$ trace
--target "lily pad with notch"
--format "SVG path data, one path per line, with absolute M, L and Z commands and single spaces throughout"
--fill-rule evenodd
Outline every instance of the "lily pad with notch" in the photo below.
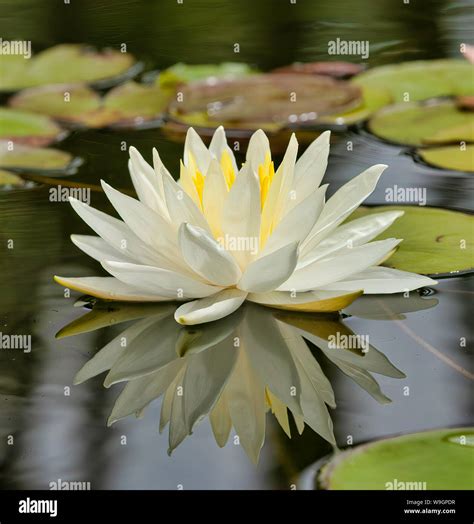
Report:
M 60 140 L 66 137 L 68 133 L 57 124 L 53 120 L 46 116 L 24 111 L 8 108 L 0 107 L 0 140 L 10 141 L 16 144 L 21 144 L 33 146 L 46 146 L 52 143 Z
M 440 59 L 438 60 L 412 61 L 391 65 L 386 65 L 370 69 L 353 78 L 353 82 L 360 86 L 371 87 L 377 89 L 389 90 L 395 102 L 413 102 L 435 97 L 459 95 L 474 95 L 474 89 L 472 80 L 474 68 L 472 64 L 462 59 Z
M 46 86 L 24 90 L 10 99 L 9 104 L 15 108 L 47 115 L 66 125 L 95 128 L 119 126 L 124 127 L 136 127 L 144 123 L 161 119 L 168 104 L 172 91 L 152 85 L 143 85 L 131 81 L 114 88 L 102 97 L 99 93 L 84 85 L 60 85 Z
M 54 173 L 69 174 L 74 174 L 82 163 L 82 159 L 78 157 L 74 157 L 68 152 L 52 148 L 42 148 L 26 146 L 19 144 L 11 144 L 6 141 L 0 141 L 0 168 L 6 169 L 15 172 L 36 172 L 41 173 L 45 172 L 52 176 Z
M 136 61 L 132 54 L 110 49 L 98 51 L 89 46 L 81 44 L 61 44 L 42 51 L 28 60 L 21 55 L 3 55 L 0 64 L 0 91 L 12 92 L 29 87 L 45 85 L 69 83 L 86 83 L 101 88 L 109 87 L 135 75 L 142 69 L 142 64 Z
M 467 141 L 473 136 L 471 128 L 474 124 L 474 113 L 460 111 L 452 101 L 444 100 L 436 100 L 423 103 L 399 104 L 382 109 L 373 115 L 368 122 L 367 126 L 369 131 L 378 137 L 393 143 L 404 145 L 419 146 L 427 143 L 431 143 L 436 134 L 449 129 L 457 129 L 456 139 Z
M 229 62 L 225 62 L 217 64 L 187 64 L 179 62 L 159 73 L 156 82 L 158 86 L 167 88 L 209 78 L 234 78 L 243 77 L 252 74 L 258 73 L 258 70 L 245 63 Z
M 316 479 L 316 488 L 328 490 L 400 490 L 417 489 L 440 490 L 474 490 L 474 482 L 471 469 L 474 458 L 474 428 L 464 428 L 449 428 L 433 430 L 384 439 L 360 445 L 337 454 L 321 468 Z
M 416 154 L 426 163 L 439 168 L 465 172 L 474 173 L 474 145 L 467 144 L 462 147 L 458 145 L 454 146 L 453 145 L 449 146 L 417 149 Z
M 220 125 L 225 125 L 227 129 L 243 129 L 252 130 L 262 128 L 304 127 L 314 125 L 321 116 L 344 112 L 360 107 L 362 100 L 361 90 L 349 82 L 335 80 L 325 76 L 290 74 L 261 74 L 238 79 L 193 82 L 182 87 L 182 101 L 173 101 L 170 106 L 170 116 L 180 123 L 214 128 Z
M 465 213 L 443 209 L 420 206 L 379 206 L 375 207 L 360 207 L 350 216 L 349 221 L 370 214 L 374 214 L 389 210 L 404 210 L 404 215 L 399 218 L 383 233 L 375 239 L 379 240 L 389 238 L 399 238 L 403 239 L 396 252 L 384 262 L 384 266 L 406 271 L 429 275 L 436 277 L 445 276 L 457 276 L 461 273 L 473 272 L 474 250 L 474 216 Z

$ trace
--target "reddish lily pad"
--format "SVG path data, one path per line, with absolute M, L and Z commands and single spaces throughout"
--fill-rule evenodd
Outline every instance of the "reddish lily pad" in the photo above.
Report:
M 182 101 L 176 100 L 170 105 L 170 112 L 177 120 L 194 125 L 199 120 L 202 126 L 215 127 L 222 124 L 229 127 L 253 129 L 263 124 L 276 125 L 282 127 L 286 125 L 305 125 L 313 123 L 321 116 L 353 109 L 361 104 L 361 93 L 358 87 L 349 83 L 322 76 L 291 74 L 266 74 L 247 77 L 242 79 L 213 81 L 194 82 L 182 87 Z
M 3 57 L 0 63 L 0 91 L 15 91 L 27 87 L 55 84 L 72 83 L 86 83 L 106 87 L 135 74 L 140 70 L 141 66 L 131 54 L 111 49 L 97 51 L 90 47 L 79 44 L 63 44 L 44 50 L 26 61 L 21 55 L 14 55 Z
M 66 136 L 66 132 L 48 117 L 32 113 L 6 108 L 0 108 L 0 139 L 26 145 L 35 146 L 45 146 Z

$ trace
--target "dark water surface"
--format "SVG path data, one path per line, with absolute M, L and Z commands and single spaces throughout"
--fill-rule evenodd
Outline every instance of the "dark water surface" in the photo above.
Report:
M 290 440 L 268 415 L 266 442 L 257 468 L 251 463 L 241 447 L 230 441 L 224 449 L 217 448 L 207 419 L 168 457 L 167 431 L 158 435 L 160 400 L 154 401 L 140 421 L 130 417 L 107 429 L 106 421 L 122 385 L 104 389 L 102 376 L 72 387 L 73 376 L 93 354 L 121 331 L 112 327 L 60 340 L 53 337 L 68 322 L 84 314 L 85 309 L 72 307 L 77 297 L 65 298 L 62 289 L 52 281 L 52 275 L 83 276 L 99 274 L 98 264 L 78 251 L 68 238 L 71 233 L 87 233 L 87 228 L 67 204 L 49 202 L 47 187 L 0 194 L 0 332 L 33 335 L 32 353 L 0 349 L 0 488 L 46 488 L 55 480 L 90 481 L 94 489 L 183 488 L 230 489 L 288 487 L 300 471 L 330 451 L 331 446 L 309 428 Z M 327 60 L 327 41 L 338 38 L 370 40 L 369 66 L 415 59 L 457 56 L 459 43 L 469 39 L 473 18 L 468 2 L 430 1 L 405 3 L 393 0 L 349 2 L 299 0 L 289 7 L 289 1 L 210 1 L 184 0 L 185 6 L 172 1 L 74 1 L 68 6 L 45 0 L 4 1 L 0 1 L 0 35 L 5 39 L 30 39 L 41 48 L 64 42 L 85 42 L 101 46 L 117 46 L 126 41 L 129 51 L 147 62 L 148 68 L 162 68 L 181 60 L 190 63 L 232 61 L 245 61 L 266 69 L 296 61 Z M 472 276 L 442 280 L 433 293 L 415 294 L 409 299 L 384 298 L 381 302 L 350 307 L 344 322 L 353 332 L 369 334 L 371 343 L 407 376 L 402 379 L 376 376 L 382 390 L 393 402 L 381 405 L 315 347 L 311 349 L 334 388 L 337 406 L 331 413 L 339 446 L 393 434 L 471 422 L 472 373 L 468 370 L 469 350 L 460 341 L 471 336 Z M 472 210 L 473 178 L 416 164 L 402 149 L 385 144 L 354 129 L 333 145 L 327 177 L 332 192 L 349 178 L 375 163 L 391 165 L 369 203 L 383 203 L 383 188 L 400 182 L 427 187 L 428 205 Z M 132 132 L 92 131 L 73 133 L 60 147 L 86 159 L 73 180 L 97 184 L 102 177 L 117 188 L 131 188 L 122 143 L 135 146 L 150 160 L 152 147 L 157 147 L 168 169 L 176 174 L 182 146 L 166 139 L 157 128 Z M 92 193 L 92 206 L 111 211 L 102 193 Z M 350 153 L 345 146 L 347 139 L 356 144 Z M 240 43 L 240 55 L 232 53 L 235 42 Z M 14 249 L 5 249 L 9 239 L 14 240 Z

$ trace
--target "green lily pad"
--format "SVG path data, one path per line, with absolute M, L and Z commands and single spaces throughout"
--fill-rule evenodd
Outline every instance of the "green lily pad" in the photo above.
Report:
M 162 117 L 171 95 L 170 90 L 165 90 L 155 86 L 143 85 L 130 81 L 111 90 L 103 97 L 89 87 L 82 85 L 60 85 L 44 86 L 25 90 L 12 97 L 9 102 L 11 106 L 19 109 L 47 115 L 63 123 L 95 128 L 117 125 L 133 127 L 144 122 Z
M 467 145 L 463 148 L 459 146 L 449 146 L 423 149 L 419 149 L 416 151 L 420 158 L 429 164 L 445 169 L 468 172 L 474 173 L 474 145 Z
M 367 86 L 362 86 L 362 102 L 360 107 L 344 112 L 321 117 L 319 120 L 320 123 L 324 123 L 340 125 L 350 125 L 367 119 L 375 112 L 381 108 L 388 105 L 392 102 L 392 96 L 388 90 L 380 89 Z
M 459 139 L 468 141 L 470 135 L 469 128 L 474 125 L 474 117 L 472 113 L 460 111 L 451 101 L 430 103 L 400 104 L 382 109 L 375 114 L 368 122 L 368 130 L 380 138 L 399 144 L 419 146 L 427 142 L 438 132 L 456 127 L 460 130 Z M 463 128 L 466 135 L 461 137 Z
M 464 60 L 452 59 L 442 59 L 438 60 L 414 61 L 399 64 L 376 67 L 360 74 L 353 80 L 357 85 L 381 89 L 388 89 L 396 102 L 413 102 L 435 97 L 450 95 L 470 95 L 474 93 L 472 78 L 474 69 L 473 65 Z
M 25 185 L 26 183 L 21 177 L 11 172 L 1 169 L 0 170 L 0 190 L 17 188 Z
M 431 275 L 451 275 L 456 276 L 458 272 L 473 271 L 474 251 L 474 217 L 465 213 L 435 208 L 415 206 L 379 206 L 377 207 L 361 207 L 351 215 L 350 220 L 369 214 L 378 213 L 389 210 L 404 210 L 404 215 L 399 218 L 383 233 L 376 240 L 391 238 L 399 238 L 403 239 L 396 252 L 384 262 L 384 266 L 417 273 Z
M 351 77 L 360 73 L 364 70 L 364 66 L 350 62 L 338 61 L 322 61 L 318 62 L 309 62 L 305 63 L 297 62 L 286 66 L 280 67 L 272 71 L 272 73 L 296 73 L 301 74 L 324 75 L 330 76 L 334 78 L 346 78 Z
M 47 116 L 1 107 L 0 110 L 0 140 L 10 141 L 17 143 L 34 146 L 45 146 L 55 141 L 57 141 L 65 137 L 67 133 Z
M 456 125 L 452 127 L 441 129 L 423 139 L 423 142 L 427 144 L 444 144 L 464 142 L 474 142 L 474 115 L 470 120 L 460 125 Z
M 228 62 L 217 64 L 187 64 L 179 62 L 173 65 L 160 73 L 157 79 L 158 85 L 162 87 L 175 87 L 180 84 L 201 80 L 211 77 L 216 78 L 230 78 L 246 76 L 258 72 L 257 70 L 244 63 Z
M 141 67 L 131 54 L 109 49 L 98 51 L 84 45 L 76 44 L 62 44 L 43 51 L 27 60 L 20 55 L 5 55 L 0 62 L 0 91 L 15 91 L 27 87 L 55 84 L 72 83 L 92 83 L 102 87 L 108 86 L 136 73 Z
M 361 103 L 361 93 L 358 87 L 348 82 L 340 81 L 324 76 L 293 74 L 261 74 L 238 79 L 227 80 L 193 82 L 182 87 L 182 101 L 173 101 L 170 106 L 170 113 L 176 119 L 187 124 L 199 124 L 204 127 L 214 127 L 221 125 L 231 128 L 254 129 L 264 124 L 276 126 L 295 125 L 305 126 L 314 123 L 320 116 L 342 112 L 359 107 Z
M 457 428 L 426 431 L 381 440 L 355 447 L 337 455 L 321 469 L 317 479 L 318 487 L 329 490 L 405 490 L 416 489 L 439 490 L 474 490 L 474 478 L 472 474 L 472 466 L 474 459 L 474 450 L 471 442 L 474 435 L 474 428 Z
M 77 168 L 83 161 L 79 158 L 74 158 L 69 152 L 51 148 L 41 148 L 25 146 L 16 143 L 12 149 L 8 141 L 0 141 L 0 168 L 3 168 L 19 172 L 25 171 L 32 172 L 38 171 L 59 172 L 66 172 L 69 174 L 76 172 Z

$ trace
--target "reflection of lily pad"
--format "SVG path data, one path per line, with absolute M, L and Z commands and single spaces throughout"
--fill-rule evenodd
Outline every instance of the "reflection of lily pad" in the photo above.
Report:
M 73 44 L 63 44 L 48 49 L 27 60 L 21 55 L 4 55 L 0 63 L 0 90 L 11 91 L 33 86 L 64 83 L 97 83 L 103 87 L 136 72 L 138 68 L 135 59 L 131 54 L 109 49 L 99 52 L 83 45 Z
M 47 115 L 52 117 L 63 123 L 81 125 L 96 128 L 117 124 L 134 126 L 145 121 L 161 117 L 170 97 L 170 92 L 155 86 L 141 85 L 131 81 L 109 91 L 103 98 L 96 92 L 87 86 L 77 85 L 60 85 L 46 86 L 24 90 L 12 98 L 9 102 L 13 107 Z
M 49 118 L 45 116 L 6 108 L 0 108 L 0 139 L 33 146 L 45 146 L 64 137 L 66 134 L 62 129 Z
M 329 77 L 293 74 L 268 74 L 266 75 L 255 75 L 235 80 L 205 81 L 191 83 L 182 87 L 182 100 L 173 102 L 170 109 L 173 116 L 185 123 L 196 123 L 196 118 L 200 117 L 200 125 L 211 127 L 223 124 L 227 127 L 254 128 L 265 123 L 276 125 L 303 125 L 313 123 L 319 116 L 347 111 L 358 107 L 361 102 L 361 94 L 359 88 L 347 82 L 337 81 Z
M 202 80 L 211 77 L 216 78 L 239 77 L 245 76 L 257 72 L 248 65 L 244 63 L 226 62 L 218 64 L 199 64 L 193 65 L 181 63 L 177 63 L 160 73 L 157 79 L 158 84 L 163 87 L 174 87 L 179 84 Z
M 71 174 L 75 172 L 77 167 L 81 164 L 81 159 L 72 157 L 70 153 L 56 149 L 50 148 L 40 148 L 25 146 L 17 144 L 11 149 L 9 143 L 5 141 L 0 141 L 0 167 L 17 171 L 54 171 L 67 172 Z
M 474 145 L 467 145 L 462 148 L 458 145 L 456 146 L 450 146 L 422 149 L 417 150 L 417 154 L 427 163 L 441 168 L 467 172 L 474 172 Z
M 334 490 L 396 490 L 419 489 L 436 490 L 457 489 L 470 490 L 474 489 L 472 466 L 474 458 L 474 450 L 471 443 L 474 433 L 474 428 L 459 428 L 435 430 L 405 435 L 398 437 L 381 440 L 359 446 L 336 455 L 329 463 L 322 468 L 317 480 L 320 488 Z
M 401 104 L 383 109 L 376 113 L 368 122 L 368 129 L 377 136 L 391 142 L 409 145 L 420 145 L 440 131 L 455 127 L 466 130 L 466 138 L 461 138 L 461 140 L 469 138 L 467 129 L 474 124 L 474 117 L 472 113 L 465 112 L 458 110 L 452 102 L 446 101 L 445 102 L 414 104 Z
M 440 60 L 418 61 L 407 62 L 399 64 L 382 66 L 371 69 L 357 76 L 354 80 L 357 85 L 383 89 L 389 89 L 395 101 L 400 102 L 412 102 L 445 95 L 471 95 L 474 91 L 472 82 L 473 66 L 466 61 L 454 59 L 442 59 Z
M 351 216 L 350 220 L 357 218 L 369 213 L 378 213 L 389 210 L 402 210 L 406 213 L 376 239 L 399 238 L 404 239 L 398 249 L 384 264 L 385 266 L 416 273 L 433 275 L 472 270 L 474 257 L 474 217 L 464 213 L 442 209 L 413 206 L 382 206 L 378 207 L 361 207 Z
M 24 186 L 25 182 L 22 178 L 15 174 L 4 170 L 0 168 L 0 190 L 6 189 L 10 189 Z

